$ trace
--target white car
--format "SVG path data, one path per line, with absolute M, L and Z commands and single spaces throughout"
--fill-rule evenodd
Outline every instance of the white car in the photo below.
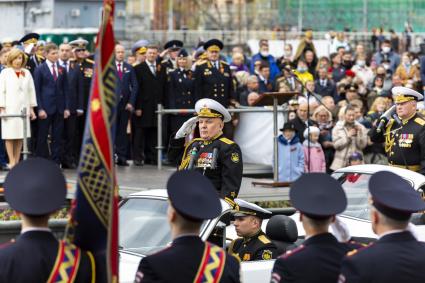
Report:
M 151 190 L 132 194 L 122 201 L 120 205 L 119 221 L 120 225 L 119 235 L 120 243 L 120 282 L 133 282 L 141 258 L 164 248 L 172 241 L 170 230 L 167 220 L 167 195 L 166 190 Z M 364 242 L 369 242 L 375 239 L 376 235 L 372 232 L 369 219 L 368 194 L 367 184 L 370 177 L 374 172 L 385 170 L 393 172 L 408 180 L 416 190 L 425 190 L 425 177 L 420 174 L 403 169 L 378 165 L 357 165 L 337 170 L 332 176 L 340 181 L 347 195 L 348 201 L 348 207 L 340 218 L 347 226 L 351 235 L 357 240 Z M 276 245 L 281 253 L 298 245 L 303 241 L 305 233 L 299 220 L 299 216 L 293 208 L 273 210 L 274 214 L 269 220 L 263 221 L 263 229 Z M 224 247 L 237 237 L 234 227 L 230 222 L 231 208 L 226 202 L 222 201 L 222 214 L 215 219 L 205 221 L 202 226 L 200 236 L 203 240 L 207 240 Z M 275 260 L 241 262 L 241 274 L 243 282 L 250 283 L 270 282 L 271 270 Z M 416 226 L 415 232 L 419 239 L 425 241 L 425 226 Z

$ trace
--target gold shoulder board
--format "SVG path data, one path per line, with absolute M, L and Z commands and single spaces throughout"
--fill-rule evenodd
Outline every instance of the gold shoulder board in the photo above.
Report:
M 220 138 L 219 140 L 225 143 L 231 145 L 229 144 L 233 144 L 235 143 L 231 140 L 224 137 Z

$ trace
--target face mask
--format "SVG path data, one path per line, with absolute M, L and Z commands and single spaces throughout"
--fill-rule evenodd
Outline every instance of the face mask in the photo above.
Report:
M 383 64 L 383 68 L 384 66 L 385 70 L 388 70 L 390 66 L 388 65 L 390 64 Z
M 307 68 L 305 67 L 298 67 L 297 70 L 298 72 L 303 73 L 307 71 Z
M 407 66 L 410 66 L 410 61 L 409 60 L 405 60 L 404 62 L 403 60 L 403 64 Z
M 360 60 L 356 62 L 357 65 L 361 67 L 365 66 L 365 61 L 362 61 Z
M 268 57 L 269 56 L 269 52 L 267 51 L 260 51 L 260 55 L 263 57 Z
M 389 53 L 391 49 L 391 48 L 387 46 L 383 46 L 385 47 L 382 47 L 382 52 L 385 53 Z
M 286 55 L 284 56 L 288 58 L 292 56 L 292 52 L 290 51 L 285 51 L 284 55 Z

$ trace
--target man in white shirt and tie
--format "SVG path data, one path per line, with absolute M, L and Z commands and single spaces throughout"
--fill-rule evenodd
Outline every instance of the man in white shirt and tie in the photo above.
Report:
M 314 89 L 316 93 L 322 96 L 332 96 L 335 100 L 337 97 L 338 99 L 336 86 L 334 82 L 328 79 L 328 72 L 327 68 L 323 67 L 319 68 L 318 75 L 318 79 L 316 79 L 315 83 L 315 87 Z
M 45 47 L 46 56 L 47 60 L 36 68 L 34 78 L 38 108 L 38 133 L 36 149 L 36 155 L 41 157 L 53 159 L 60 166 L 63 151 L 62 140 L 62 136 L 64 124 L 64 120 L 70 116 L 70 99 L 68 83 L 66 72 L 64 68 L 58 65 L 58 47 L 55 43 L 48 43 Z M 47 141 L 50 127 L 52 140 L 50 146 L 50 151 Z

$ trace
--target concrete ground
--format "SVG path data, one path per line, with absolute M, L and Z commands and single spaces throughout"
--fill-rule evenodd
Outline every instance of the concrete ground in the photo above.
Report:
M 142 167 L 129 166 L 127 167 L 116 167 L 117 178 L 119 186 L 120 195 L 124 197 L 132 193 L 152 189 L 165 189 L 168 178 L 175 170 L 175 168 L 164 165 L 162 170 L 158 170 L 156 166 L 146 165 Z M 288 188 L 269 188 L 251 185 L 253 180 L 258 181 L 258 179 L 243 177 L 239 197 L 249 201 L 288 200 Z M 64 172 L 68 180 L 72 182 L 76 180 L 76 170 L 65 170 Z M 267 181 L 272 181 L 269 179 L 264 179 Z

